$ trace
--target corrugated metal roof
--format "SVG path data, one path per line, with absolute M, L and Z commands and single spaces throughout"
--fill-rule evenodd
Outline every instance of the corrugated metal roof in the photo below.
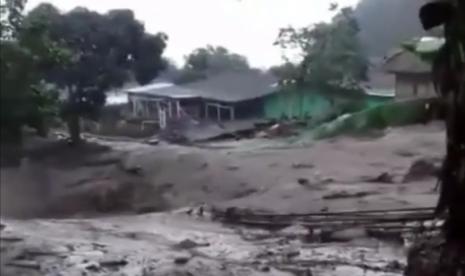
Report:
M 227 102 L 234 102 L 248 100 L 257 98 L 274 93 L 277 88 L 275 85 L 277 83 L 277 79 L 272 75 L 257 71 L 250 71 L 246 72 L 232 72 L 224 73 L 208 78 L 208 79 L 196 82 L 186 85 L 186 87 L 202 92 L 201 98 Z
M 153 83 L 146 85 L 142 86 L 138 86 L 127 89 L 127 91 L 133 93 L 137 93 L 141 92 L 141 93 L 150 91 L 154 89 L 158 89 L 163 88 L 174 86 L 174 84 L 172 83 L 165 82 L 161 83 Z
M 430 73 L 432 69 L 430 64 L 422 60 L 417 56 L 413 53 L 406 50 L 400 50 L 395 53 L 391 56 L 387 58 L 383 67 L 387 71 L 393 73 L 410 73 L 425 74 Z
M 386 71 L 393 73 L 430 73 L 432 69 L 430 64 L 424 61 L 419 57 L 415 54 L 409 51 L 402 49 L 394 49 L 388 56 L 385 61 L 384 67 Z M 412 41 L 407 43 L 414 47 L 414 51 L 418 53 L 425 54 L 437 52 L 440 48 L 444 45 L 445 41 L 443 38 L 431 37 L 420 37 L 422 38 L 417 38 Z
M 246 72 L 232 72 L 224 73 L 212 76 L 208 79 L 184 85 L 164 84 L 165 85 L 153 84 L 125 90 L 129 93 L 135 93 L 150 96 L 154 96 L 174 98 L 202 98 L 208 100 L 212 100 L 224 102 L 236 102 L 254 99 L 273 93 L 277 90 L 277 79 L 272 75 L 256 71 L 250 71 Z
M 417 42 L 416 47 L 416 51 L 420 52 L 421 53 L 427 53 L 436 52 L 443 46 L 445 42 L 445 38 L 427 37 L 423 37 Z
M 162 84 L 152 84 L 138 87 L 126 90 L 127 93 L 134 94 L 149 96 L 154 96 L 171 98 L 180 99 L 194 98 L 198 98 L 201 93 L 198 91 L 194 91 L 190 89 L 169 83 L 164 83 Z
M 365 89 L 365 92 L 367 95 L 381 97 L 395 97 L 395 89 L 386 89 L 373 88 L 369 89 Z

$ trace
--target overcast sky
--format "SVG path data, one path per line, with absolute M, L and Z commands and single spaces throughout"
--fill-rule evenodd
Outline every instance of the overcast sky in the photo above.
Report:
M 164 55 L 175 60 L 178 64 L 182 64 L 185 55 L 195 48 L 208 44 L 224 46 L 230 50 L 246 56 L 252 66 L 264 68 L 281 62 L 281 51 L 272 44 L 277 36 L 279 28 L 291 25 L 296 27 L 303 26 L 331 18 L 331 14 L 328 9 L 331 2 L 337 2 L 342 6 L 354 5 L 359 0 L 217 0 L 47 0 L 63 11 L 69 10 L 77 6 L 83 6 L 96 11 L 103 12 L 112 9 L 128 8 L 134 11 L 138 19 L 144 22 L 148 32 L 154 33 L 162 31 L 169 35 L 168 47 Z M 38 0 L 30 0 L 28 5 L 29 9 L 44 1 Z

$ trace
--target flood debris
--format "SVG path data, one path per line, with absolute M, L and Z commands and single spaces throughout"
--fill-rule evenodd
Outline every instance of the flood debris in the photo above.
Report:
M 404 270 L 406 266 L 402 264 L 397 260 L 392 260 L 394 261 L 389 262 L 386 267 L 387 269 L 392 270 L 398 271 L 400 270 Z
M 211 245 L 208 243 L 199 243 L 194 241 L 190 239 L 185 239 L 178 243 L 173 246 L 173 248 L 181 250 L 188 250 L 199 247 L 207 247 Z
M 323 231 L 321 240 L 323 243 L 334 242 L 348 242 L 358 238 L 363 238 L 367 237 L 367 233 L 365 229 L 363 227 L 360 227 L 356 228 L 350 228 L 337 231 L 333 231 L 329 230 Z
M 323 196 L 322 198 L 328 200 L 338 199 L 353 198 L 358 198 L 365 197 L 369 195 L 374 194 L 373 192 L 369 192 L 365 191 L 357 192 L 352 193 L 347 191 L 337 191 Z
M 10 266 L 20 268 L 31 269 L 36 270 L 40 270 L 41 268 L 39 262 L 32 260 L 13 260 L 15 261 L 8 262 L 7 265 Z
M 175 257 L 174 262 L 177 265 L 184 265 L 186 264 L 191 260 L 192 256 L 188 255 L 183 255 Z
M 158 138 L 151 138 L 153 139 L 149 139 L 145 141 L 146 144 L 154 146 L 159 145 L 160 141 Z
M 84 266 L 85 269 L 92 272 L 98 272 L 102 269 L 99 263 L 95 262 L 87 262 L 89 263 L 85 263 Z
M 291 167 L 294 169 L 311 169 L 315 167 L 312 163 L 296 162 L 297 163 L 293 163 Z
M 236 171 L 240 169 L 240 167 L 235 165 L 229 165 L 231 166 L 227 166 L 227 170 L 232 171 Z
M 152 204 L 147 204 L 143 205 L 138 205 L 133 208 L 135 213 L 138 214 L 143 214 L 154 213 L 162 211 L 162 207 L 161 209 L 160 206 Z
M 388 172 L 384 172 L 374 177 L 365 177 L 363 180 L 367 182 L 376 183 L 390 184 L 395 183 L 394 176 Z
M 308 268 L 304 271 L 303 276 L 313 276 L 312 271 Z
M 259 267 L 259 271 L 264 272 L 270 272 L 271 270 L 270 266 L 266 265 L 262 265 Z
M 115 267 L 124 266 L 128 265 L 128 261 L 124 259 L 107 259 L 99 262 L 100 266 L 105 267 Z
M 181 151 L 184 156 L 194 151 L 185 146 L 171 145 L 165 151 L 164 144 L 157 147 L 144 146 L 134 154 L 126 158 L 134 163 L 125 169 L 119 168 L 116 173 L 100 168 L 84 168 L 96 170 L 79 176 L 111 176 L 110 181 L 132 182 L 140 188 L 146 179 L 155 191 L 147 194 L 145 187 L 141 193 L 150 198 L 127 203 L 130 209 L 125 209 L 115 217 L 81 219 L 76 217 L 72 221 L 37 220 L 31 223 L 29 230 L 52 225 L 59 235 L 69 231 L 72 236 L 65 243 L 75 243 L 77 250 L 63 254 L 76 255 L 82 254 L 78 242 L 86 243 L 90 239 L 109 245 L 105 248 L 90 248 L 101 251 L 103 255 L 119 250 L 123 259 L 103 260 L 104 256 L 86 256 L 89 268 L 100 272 L 87 271 L 88 275 L 108 275 L 109 270 L 125 271 L 152 257 L 157 266 L 167 264 L 181 270 L 191 269 L 199 260 L 220 258 L 258 269 L 259 265 L 250 265 L 250 258 L 239 256 L 243 253 L 254 258 L 263 250 L 265 256 L 260 256 L 268 275 L 275 275 L 275 268 L 288 265 L 300 270 L 298 275 L 328 275 L 313 269 L 313 265 L 326 267 L 353 264 L 349 260 L 323 262 L 330 257 L 319 255 L 318 247 L 343 251 L 345 246 L 349 247 L 363 239 L 365 235 L 379 239 L 402 239 L 402 233 L 420 230 L 421 226 L 407 226 L 410 221 L 425 220 L 431 215 L 431 210 L 371 210 L 347 212 L 335 212 L 353 204 L 355 208 L 373 208 L 385 205 L 360 205 L 350 198 L 365 197 L 380 187 L 369 183 L 341 188 L 347 179 L 346 170 L 324 165 L 340 162 L 350 163 L 351 156 L 336 155 L 342 160 L 318 160 L 326 158 L 313 158 L 309 161 L 309 156 L 319 156 L 301 152 L 300 148 L 289 148 L 278 157 L 271 158 L 271 154 L 278 154 L 278 149 L 268 146 L 262 151 L 248 155 L 243 148 L 233 148 L 238 142 L 226 141 L 227 147 L 218 149 L 218 153 L 195 147 L 195 153 L 182 160 L 176 158 Z M 382 169 L 372 175 L 371 181 L 378 183 L 393 182 L 398 170 L 396 164 Z M 403 265 L 401 258 L 397 264 L 389 259 L 376 266 L 368 260 L 357 260 L 354 265 L 365 263 L 368 269 L 394 270 L 397 276 Z M 221 206 L 235 206 L 216 212 L 217 221 L 213 223 L 208 219 L 209 209 L 202 207 L 184 208 L 203 201 Z M 347 174 L 356 179 L 375 168 L 363 167 L 362 160 L 356 160 L 347 169 Z M 136 216 L 130 210 L 142 214 L 184 207 L 179 213 L 173 212 Z M 315 153 L 325 153 L 329 151 L 328 145 L 314 147 Z M 117 194 L 127 198 L 133 198 L 133 192 L 129 189 Z M 288 202 L 280 203 L 273 201 L 285 194 L 290 196 Z M 172 219 L 177 223 L 173 230 L 163 234 Z M 36 259 L 46 258 L 58 263 L 61 258 L 53 256 L 40 256 Z M 42 229 L 34 237 L 47 239 L 47 232 Z M 387 191 L 396 190 L 398 186 L 388 185 L 381 187 Z M 353 257 L 362 252 L 367 255 L 364 249 L 352 249 Z M 19 246 L 6 243 L 2 231 L 2 246 Z M 229 272 L 231 264 L 225 264 L 227 270 L 224 275 L 237 275 Z M 16 230 L 16 222 L 8 220 L 8 225 Z M 365 202 L 377 200 L 377 196 L 364 198 Z M 257 179 L 266 172 L 272 175 L 264 179 Z M 188 177 L 178 179 L 179 172 L 185 173 Z M 330 194 L 340 189 L 347 190 L 341 194 Z M 136 232 L 125 237 L 121 233 L 130 231 Z M 351 148 L 351 153 L 360 149 L 361 145 Z M 176 254 L 185 252 L 192 254 L 183 257 Z M 212 275 L 194 271 L 192 275 Z M 84 230 L 89 223 L 95 230 Z M 167 202 L 165 207 L 159 205 L 164 198 Z M 236 229 L 242 229 L 244 233 L 238 236 Z M 124 246 L 117 246 L 115 241 L 122 241 Z M 316 171 L 320 168 L 325 168 L 321 174 Z M 412 189 L 417 186 L 401 185 Z M 188 267 L 175 266 L 189 263 Z M 255 149 L 256 144 L 246 142 Z M 364 141 L 372 146 L 373 141 Z M 331 182 L 337 182 L 330 185 L 321 185 Z M 163 218 L 158 223 L 156 217 Z M 70 228 L 69 223 L 77 224 Z M 206 199 L 206 194 L 213 199 Z M 197 252 L 208 256 L 202 257 Z M 306 269 L 312 266 L 312 271 Z M 211 274 L 217 276 L 224 274 Z
M 125 170 L 127 173 L 134 175 L 142 175 L 143 170 L 141 166 L 130 166 L 132 167 L 126 167 Z
M 236 199 L 247 197 L 245 196 L 249 196 L 258 192 L 259 190 L 255 188 L 246 188 L 245 190 L 236 192 L 234 195 L 234 198 L 238 198 Z
M 256 135 L 257 138 L 268 138 L 287 137 L 292 136 L 297 134 L 294 127 L 291 123 L 287 123 L 283 122 L 281 123 L 277 123 L 273 125 L 267 129 L 258 132 Z
M 14 243 L 16 242 L 20 242 L 24 240 L 24 238 L 15 236 L 7 236 L 4 235 L 0 236 L 0 241 L 3 242 L 10 242 Z
M 280 235 L 290 238 L 294 238 L 307 236 L 309 233 L 309 229 L 306 227 L 302 225 L 298 224 L 294 224 L 281 230 L 279 232 Z
M 406 183 L 414 181 L 417 181 L 432 177 L 436 177 L 437 176 L 439 172 L 439 168 L 435 163 L 433 160 L 424 158 L 420 158 L 422 159 L 415 160 L 411 165 L 404 177 L 403 182 Z
M 428 276 L 441 275 L 437 273 L 441 270 L 439 263 L 442 250 L 444 250 L 445 241 L 443 235 L 436 235 L 435 237 L 426 239 L 422 238 L 417 239 L 416 243 L 411 247 L 408 253 L 407 260 L 408 264 L 405 270 L 405 276 Z M 462 260 L 465 255 L 465 254 L 462 254 Z M 444 269 L 445 267 L 441 268 Z
M 310 183 L 309 179 L 305 178 L 298 178 L 297 181 L 299 185 L 306 186 L 310 185 Z

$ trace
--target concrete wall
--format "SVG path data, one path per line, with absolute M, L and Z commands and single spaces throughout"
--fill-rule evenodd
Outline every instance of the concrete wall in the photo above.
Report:
M 396 77 L 396 99 L 405 100 L 405 99 L 424 98 L 433 97 L 436 95 L 433 84 L 430 78 L 425 76 L 415 76 L 398 74 Z

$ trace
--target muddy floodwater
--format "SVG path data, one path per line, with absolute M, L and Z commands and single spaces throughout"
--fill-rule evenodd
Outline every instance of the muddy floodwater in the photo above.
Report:
M 275 232 L 237 227 L 227 227 L 198 218 L 193 218 L 181 213 L 171 213 L 94 219 L 41 220 L 18 221 L 14 219 L 1 222 L 7 226 L 2 233 L 2 275 L 197 275 L 303 275 L 308 270 L 314 275 L 396 275 L 402 275 L 402 270 L 405 264 L 405 249 L 401 246 L 382 242 L 364 237 L 356 238 L 346 243 L 304 243 L 299 239 L 299 227 L 290 228 Z
M 142 275 L 244 276 L 251 275 L 330 275 L 341 276 L 354 275 L 381 276 L 402 275 L 406 264 L 406 251 L 417 228 L 411 227 L 409 219 L 426 221 L 425 213 L 409 213 L 409 218 L 395 215 L 361 216 L 357 214 L 338 218 L 344 223 L 336 224 L 327 217 L 286 221 L 268 217 L 269 221 L 245 220 L 229 223 L 211 218 L 210 210 L 244 210 L 245 214 L 261 213 L 285 216 L 300 214 L 330 214 L 339 212 L 400 209 L 427 210 L 435 205 L 437 196 L 435 171 L 444 153 L 444 130 L 438 123 L 385 130 L 383 135 L 375 137 L 341 137 L 323 141 L 254 139 L 238 141 L 225 141 L 188 146 L 164 144 L 148 145 L 139 141 L 90 139 L 91 144 L 77 149 L 66 146 L 48 146 L 44 140 L 19 167 L 1 168 L 1 272 L 5 276 L 28 275 Z M 361 224 L 348 223 L 357 219 Z

